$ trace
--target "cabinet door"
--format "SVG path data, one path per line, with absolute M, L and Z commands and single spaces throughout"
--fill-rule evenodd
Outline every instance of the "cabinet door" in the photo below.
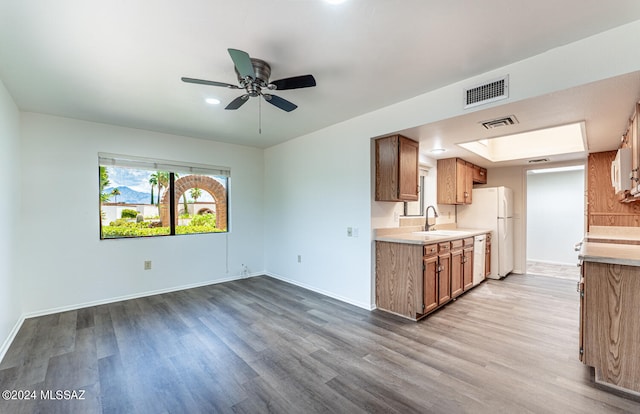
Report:
M 429 312 L 438 306 L 438 257 L 435 255 L 424 258 L 424 273 L 423 278 L 424 282 L 423 293 L 423 313 Z
M 454 298 L 458 296 L 463 293 L 463 249 L 453 250 L 451 253 L 451 297 Z
M 486 184 L 487 182 L 487 171 L 486 169 L 479 166 L 474 165 L 473 168 L 473 183 L 476 184 Z
M 404 201 L 418 201 L 418 188 L 419 172 L 418 168 L 419 150 L 419 143 L 401 136 L 399 138 L 399 183 L 398 198 Z
M 456 181 L 456 167 L 457 163 L 455 158 L 450 158 L 446 159 L 441 159 L 437 161 L 437 186 L 436 190 L 437 194 L 437 204 L 443 204 L 452 205 L 457 204 L 456 190 L 457 186 Z
M 474 252 L 473 247 L 463 249 L 463 286 L 464 292 L 472 287 L 473 287 L 473 260 Z
M 474 165 L 468 162 L 465 162 L 465 181 L 464 183 L 465 189 L 464 196 L 465 194 L 464 204 L 472 204 L 473 175 L 474 171 Z
M 418 201 L 418 163 L 419 143 L 399 135 L 394 135 L 376 139 L 375 144 L 376 188 L 375 195 L 376 201 Z
M 438 261 L 438 305 L 441 305 L 450 301 L 451 299 L 450 272 L 452 270 L 450 265 L 451 261 L 450 252 L 439 254 Z
M 460 159 L 456 159 L 456 204 L 466 204 L 469 195 L 467 191 L 467 164 L 464 160 Z

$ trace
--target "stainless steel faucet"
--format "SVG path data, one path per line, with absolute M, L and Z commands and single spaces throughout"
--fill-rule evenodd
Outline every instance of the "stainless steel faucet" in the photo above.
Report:
M 426 209 L 425 214 L 425 231 L 430 231 L 430 228 L 434 226 L 435 226 L 435 220 L 434 220 L 434 224 L 431 225 L 430 226 L 428 221 L 429 215 L 428 216 L 429 209 L 433 209 L 434 215 L 434 219 L 437 218 L 438 216 L 438 214 L 434 206 L 433 205 L 429 205 Z

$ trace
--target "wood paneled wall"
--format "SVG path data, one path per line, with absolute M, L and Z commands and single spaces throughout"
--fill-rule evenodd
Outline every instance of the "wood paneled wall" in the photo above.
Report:
M 588 172 L 587 180 L 588 186 L 588 205 L 587 212 L 588 218 L 587 222 L 589 227 L 594 226 L 619 226 L 640 227 L 640 202 L 628 203 L 621 203 L 618 199 L 611 184 L 611 163 L 614 159 L 616 155 L 616 151 L 610 151 L 606 152 L 593 153 L 588 156 Z

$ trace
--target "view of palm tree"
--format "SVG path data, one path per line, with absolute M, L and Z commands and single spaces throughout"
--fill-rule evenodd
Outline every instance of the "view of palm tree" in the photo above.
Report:
M 154 187 L 158 185 L 158 175 L 157 173 L 153 173 L 149 178 L 149 184 L 151 185 L 151 189 L 150 204 L 154 204 Z M 159 199 L 159 195 L 160 191 L 158 191 L 158 197 Z
M 190 190 L 190 194 L 191 198 L 195 201 L 193 202 L 196 203 L 198 199 L 202 196 L 202 190 L 196 187 Z
M 111 196 L 112 194 L 115 198 L 115 202 L 117 205 L 117 196 L 122 194 L 121 193 L 120 191 L 116 186 L 111 192 Z

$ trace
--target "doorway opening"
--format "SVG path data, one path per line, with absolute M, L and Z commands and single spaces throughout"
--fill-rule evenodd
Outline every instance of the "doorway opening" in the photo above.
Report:
M 526 176 L 526 197 L 527 201 L 526 212 L 526 252 L 527 274 L 533 274 L 575 280 L 579 280 L 579 269 L 577 265 L 577 253 L 573 246 L 583 238 L 585 217 L 585 171 L 584 164 L 560 167 L 528 170 Z

